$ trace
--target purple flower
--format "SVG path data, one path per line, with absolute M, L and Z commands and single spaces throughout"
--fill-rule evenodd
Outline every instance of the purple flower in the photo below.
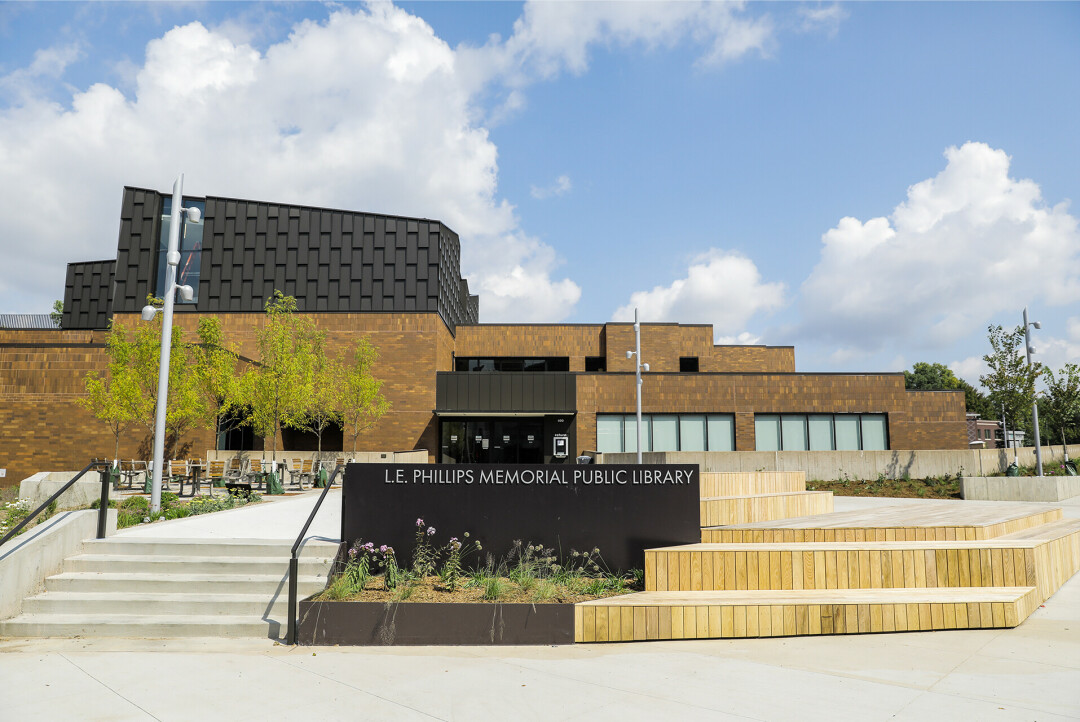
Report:
M 348 553 L 350 557 L 350 558 L 354 558 L 357 554 L 357 550 L 355 547 L 349 549 Z
M 428 527 L 427 531 L 427 535 L 430 536 L 434 535 L 436 531 L 434 527 Z
M 379 549 L 380 553 L 384 554 L 386 553 L 388 549 L 387 545 L 383 544 L 385 545 L 381 545 Z
M 455 537 L 451 537 L 449 541 L 452 543 L 457 541 L 459 540 Z
M 416 521 L 416 526 L 420 527 L 424 527 L 424 522 L 422 518 L 418 518 Z

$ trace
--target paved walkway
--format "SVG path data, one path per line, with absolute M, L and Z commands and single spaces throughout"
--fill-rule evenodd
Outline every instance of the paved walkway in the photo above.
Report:
M 260 640 L 0 640 L 0 719 L 51 720 L 543 720 L 892 720 L 1080 720 L 1080 578 L 1079 574 L 1017 629 L 740 640 L 712 640 L 548 647 L 291 648 Z M 264 538 L 293 537 L 310 510 L 314 496 L 308 495 L 209 516 L 161 523 L 126 532 L 132 534 L 232 536 L 243 533 Z M 317 516 L 317 533 L 333 537 L 337 526 L 334 503 Z M 866 508 L 898 500 L 836 498 L 836 510 Z M 1067 516 L 1080 517 L 1079 497 L 1063 504 Z

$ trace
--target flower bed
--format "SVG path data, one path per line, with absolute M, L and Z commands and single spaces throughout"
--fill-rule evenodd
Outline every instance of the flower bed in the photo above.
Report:
M 465 560 L 481 556 L 484 547 L 467 533 L 440 546 L 433 545 L 435 530 L 418 518 L 411 565 L 399 565 L 394 548 L 360 541 L 344 549 L 339 560 L 340 572 L 333 577 L 326 590 L 300 603 L 299 639 L 302 644 L 556 644 L 573 642 L 573 603 L 637 591 L 642 587 L 642 573 L 612 574 L 604 569 L 599 550 L 572 551 L 562 559 L 544 545 L 517 542 L 503 561 L 486 554 L 481 562 L 467 569 Z

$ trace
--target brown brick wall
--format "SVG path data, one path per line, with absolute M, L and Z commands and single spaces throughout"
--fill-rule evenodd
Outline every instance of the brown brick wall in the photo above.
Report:
M 37 471 L 82 468 L 90 457 L 113 454 L 113 438 L 105 425 L 74 402 L 83 392 L 83 380 L 88 370 L 103 370 L 107 361 L 104 348 L 86 345 L 104 341 L 104 332 L 5 332 L 4 343 L 71 343 L 66 347 L 22 347 L 0 346 L 0 468 L 7 468 L 7 475 L 0 483 L 8 486 Z M 327 331 L 330 351 L 343 351 L 359 336 L 367 334 L 381 354 L 374 373 L 384 380 L 383 391 L 393 408 L 380 422 L 358 438 L 358 451 L 428 449 L 433 460 L 437 441 L 437 428 L 433 420 L 436 370 L 450 370 L 454 338 L 436 313 L 378 314 L 316 314 L 318 326 Z M 263 318 L 252 314 L 220 314 L 227 338 L 238 345 L 240 353 L 250 358 L 258 358 L 255 333 Z M 134 428 L 125 434 L 121 444 L 121 457 L 134 458 L 149 431 Z M 201 455 L 215 444 L 211 430 L 197 429 L 188 434 L 193 454 Z M 192 337 L 199 318 L 195 314 L 177 313 L 176 324 Z M 117 321 L 130 328 L 141 322 L 136 315 L 118 316 Z M 351 438 L 345 437 L 345 450 L 351 450 Z M 40 333 L 52 334 L 47 340 L 37 340 Z
M 749 451 L 755 448 L 753 413 L 888 413 L 890 445 L 892 449 L 967 449 L 964 399 L 961 392 L 905 392 L 902 374 L 649 374 L 644 377 L 642 396 L 642 413 L 734 413 L 736 417 L 736 450 Z M 595 417 L 597 413 L 633 413 L 635 409 L 634 375 L 625 374 L 588 374 L 578 377 L 579 448 L 589 449 L 595 446 Z

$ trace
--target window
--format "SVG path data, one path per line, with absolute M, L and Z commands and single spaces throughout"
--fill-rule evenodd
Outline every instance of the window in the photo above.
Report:
M 198 222 L 184 221 L 178 247 L 180 253 L 180 261 L 176 271 L 176 284 L 181 285 L 189 285 L 195 292 L 190 303 L 195 304 L 198 300 L 200 275 L 201 271 L 201 255 L 203 243 L 204 219 Z M 165 293 L 165 284 L 169 235 L 171 220 L 171 211 L 172 197 L 165 197 L 163 206 L 157 266 L 157 276 L 154 291 L 156 297 L 163 298 Z M 198 207 L 200 211 L 205 212 L 205 202 L 185 198 L 186 207 Z M 177 295 L 174 302 L 178 304 L 186 303 Z
M 585 358 L 585 372 L 606 372 L 606 358 L 602 356 L 590 356 Z
M 699 371 L 699 361 L 698 357 L 680 357 L 680 372 L 687 373 L 691 372 L 695 373 Z
M 462 372 L 487 373 L 496 372 L 569 372 L 569 357 L 505 357 L 491 358 L 469 357 L 456 357 L 455 362 L 455 371 Z
M 734 416 L 730 414 L 642 414 L 642 451 L 734 451 Z M 635 452 L 637 447 L 636 414 L 597 414 L 597 450 L 602 453 Z
M 887 416 L 882 414 L 755 414 L 756 449 L 761 451 L 836 450 L 888 450 Z

